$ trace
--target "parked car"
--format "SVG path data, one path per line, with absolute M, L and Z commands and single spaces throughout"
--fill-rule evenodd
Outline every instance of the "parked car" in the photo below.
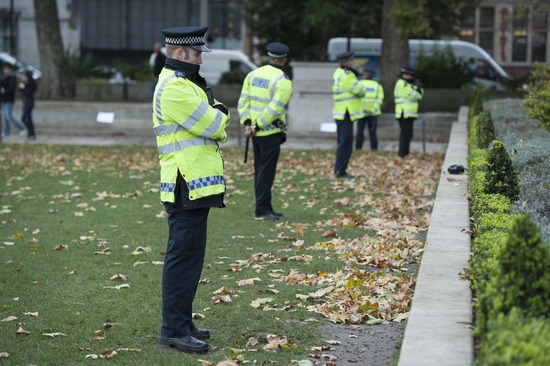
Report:
M 14 56 L 9 53 L 5 52 L 0 52 L 0 63 L 4 64 L 7 63 L 13 66 L 13 70 L 14 69 L 18 78 L 21 79 L 22 75 L 27 71 L 31 71 L 35 80 L 41 79 L 41 72 L 36 68 L 18 59 Z

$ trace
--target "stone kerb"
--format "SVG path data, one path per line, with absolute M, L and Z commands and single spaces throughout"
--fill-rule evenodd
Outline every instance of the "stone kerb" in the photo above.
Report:
M 459 113 L 459 121 L 453 124 L 440 178 L 437 191 L 411 309 L 401 348 L 398 366 L 442 366 L 446 365 L 459 366 L 471 366 L 473 361 L 473 339 L 471 330 L 472 318 L 471 295 L 469 283 L 461 278 L 461 274 L 469 265 L 470 252 L 469 217 L 467 175 L 449 175 L 446 170 L 450 165 L 457 164 L 467 165 L 467 111 L 462 107 Z

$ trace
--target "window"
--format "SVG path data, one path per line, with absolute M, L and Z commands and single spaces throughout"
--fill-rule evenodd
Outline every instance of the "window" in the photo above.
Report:
M 0 16 L 0 51 L 10 52 L 10 53 L 14 52 L 12 49 L 12 44 L 13 38 L 10 39 L 10 26 L 9 15 L 4 15 L 6 17 Z M 15 33 L 15 30 L 12 32 Z
M 521 61 L 526 62 L 527 40 L 526 34 L 523 34 L 523 32 L 514 32 L 514 35 L 512 49 L 512 61 Z
M 532 62 L 538 61 L 541 62 L 546 62 L 546 33 L 538 32 L 533 34 L 532 43 Z
M 524 7 L 514 7 L 513 26 L 514 30 L 521 29 L 527 29 L 528 20 L 527 15 L 527 13 Z
M 482 7 L 480 10 L 480 27 L 483 28 L 493 28 L 494 26 L 494 8 L 492 7 Z
M 461 27 L 464 28 L 473 28 L 475 24 L 475 8 L 471 7 L 465 7 L 461 9 Z
M 494 32 L 482 31 L 481 31 L 479 35 L 479 46 L 489 53 L 492 56 L 494 56 Z
M 537 31 L 542 30 L 546 30 L 547 26 L 547 19 L 548 15 L 545 11 L 541 11 L 539 12 L 534 14 L 533 17 L 533 29 Z

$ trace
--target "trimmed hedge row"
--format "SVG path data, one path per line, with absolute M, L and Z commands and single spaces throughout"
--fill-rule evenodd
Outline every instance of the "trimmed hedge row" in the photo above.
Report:
M 472 253 L 470 278 L 474 292 L 474 306 L 476 317 L 474 332 L 477 344 L 476 365 L 535 365 L 550 364 L 550 255 L 550 246 L 542 240 L 539 228 L 529 215 L 511 213 L 511 204 L 519 197 L 520 185 L 518 175 L 504 144 L 494 138 L 494 129 L 490 111 L 481 110 L 477 115 L 470 115 L 470 127 L 469 177 L 472 220 Z M 478 98 L 483 100 L 483 92 L 478 92 Z M 472 105 L 480 105 L 479 101 L 472 101 Z

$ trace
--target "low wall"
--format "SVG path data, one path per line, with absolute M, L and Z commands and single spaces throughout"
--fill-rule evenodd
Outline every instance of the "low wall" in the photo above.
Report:
M 124 84 L 110 84 L 106 82 L 100 82 L 78 81 L 76 85 L 76 95 L 75 100 L 80 101 L 90 101 L 97 102 L 99 101 L 112 102 L 147 103 L 151 101 L 150 89 L 150 82 L 139 82 Z M 236 106 L 241 90 L 241 85 L 233 84 L 217 85 L 212 87 L 215 98 L 230 106 Z M 37 97 L 40 98 L 40 93 Z
M 73 101 L 51 101 L 37 100 L 33 115 L 37 134 L 46 135 L 118 136 L 139 137 L 153 137 L 152 124 L 152 107 L 150 103 L 97 102 Z M 456 113 L 436 112 L 421 113 L 421 119 L 415 123 L 413 140 L 422 141 L 424 136 L 426 142 L 444 142 L 448 141 L 451 125 L 457 118 Z M 331 137 L 335 134 L 320 132 L 320 120 L 308 119 L 296 120 L 290 115 L 288 132 L 295 136 Z M 399 126 L 391 113 L 379 116 L 378 135 L 380 140 L 398 140 Z M 235 137 L 238 133 L 239 127 L 238 112 L 234 107 L 230 109 L 232 119 L 228 132 Z M 112 123 L 98 123 L 97 118 L 99 112 L 114 112 L 114 119 Z M 16 102 L 14 109 L 14 116 L 21 116 L 21 102 Z M 332 122 L 329 115 L 327 121 Z M 313 113 L 314 107 L 309 108 Z

